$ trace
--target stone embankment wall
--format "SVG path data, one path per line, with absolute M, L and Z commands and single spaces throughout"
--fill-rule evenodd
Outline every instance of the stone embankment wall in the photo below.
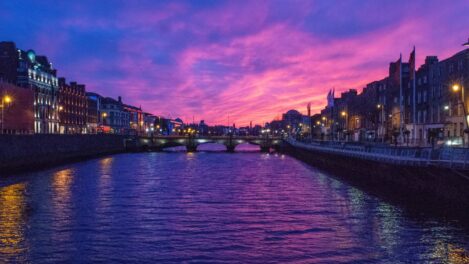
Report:
M 42 167 L 60 164 L 70 161 L 74 161 L 102 155 L 122 152 L 126 150 L 124 137 L 116 135 L 58 135 L 46 134 L 42 135 L 39 134 L 35 135 L 0 135 L 0 175 L 9 174 L 18 171 L 30 170 Z
M 467 171 L 432 166 L 426 167 L 417 167 L 406 165 L 391 164 L 383 162 L 361 159 L 353 157 L 304 149 L 285 143 L 283 151 L 313 166 L 329 172 L 333 175 L 361 188 L 373 194 L 409 207 L 417 207 L 426 211 L 430 211 L 445 215 L 449 213 L 458 215 L 469 219 L 469 190 L 469 179 Z

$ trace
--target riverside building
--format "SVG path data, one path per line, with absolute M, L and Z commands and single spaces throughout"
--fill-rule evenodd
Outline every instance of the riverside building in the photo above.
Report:
M 67 84 L 65 78 L 59 78 L 59 114 L 60 134 L 81 134 L 88 133 L 86 124 L 87 118 L 87 99 L 86 94 L 85 85 L 74 82 Z
M 59 133 L 58 98 L 58 79 L 56 76 L 56 71 L 46 56 L 36 55 L 35 51 L 31 50 L 25 51 L 17 48 L 14 42 L 0 42 L 0 77 L 3 81 L 15 84 L 24 89 L 29 89 L 33 91 L 34 95 L 33 110 L 34 108 L 34 133 Z
M 360 93 L 353 89 L 342 93 L 340 97 L 335 97 L 332 89 L 327 95 L 327 105 L 312 121 L 315 137 L 319 139 L 336 140 L 386 142 L 396 144 L 416 146 L 429 146 L 437 144 L 442 144 L 454 146 L 469 146 L 469 110 L 468 106 L 469 80 L 469 47 L 465 49 L 441 61 L 435 56 L 427 56 L 423 65 L 416 69 L 415 58 L 415 48 L 410 54 L 408 62 L 403 62 L 402 55 L 397 61 L 389 63 L 389 75 L 379 80 L 370 82 Z M 290 118 L 286 115 L 283 119 L 285 123 L 290 123 Z

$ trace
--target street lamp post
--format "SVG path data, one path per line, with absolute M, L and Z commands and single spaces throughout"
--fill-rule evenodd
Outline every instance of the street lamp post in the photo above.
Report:
M 460 98 L 463 109 L 464 120 L 465 128 L 464 127 L 462 138 L 463 142 L 463 146 L 465 146 L 465 138 L 464 133 L 468 133 L 469 131 L 469 126 L 467 118 L 467 114 L 465 102 L 464 92 L 464 88 L 463 86 L 458 84 L 454 84 L 452 87 L 453 92 L 458 93 L 460 90 L 461 92 L 461 98 Z
M 107 124 L 106 123 L 105 120 L 106 122 L 107 113 L 105 112 L 103 112 L 102 115 L 103 126 Z
M 381 123 L 381 133 L 382 143 L 384 143 L 384 134 L 385 136 L 384 130 L 385 132 L 384 125 L 384 105 L 379 104 L 378 103 L 377 108 L 381 110 L 380 111 L 381 117 L 380 115 Z
M 344 128 L 345 134 L 345 141 L 349 140 L 348 139 L 348 113 L 346 111 L 342 111 L 341 114 L 341 116 L 345 118 L 345 130 Z
M 1 98 L 1 102 L 0 107 L 2 108 L 1 115 L 1 134 L 5 133 L 4 132 L 4 110 L 8 103 L 8 106 L 12 101 L 11 97 L 7 95 Z

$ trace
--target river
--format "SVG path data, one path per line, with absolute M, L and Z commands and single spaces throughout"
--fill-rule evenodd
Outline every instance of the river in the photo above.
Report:
M 263 154 L 246 145 L 235 153 L 216 151 L 202 151 L 195 153 L 173 152 L 120 154 L 30 173 L 0 178 L 0 262 L 106 262 L 129 263 L 181 262 L 286 263 L 465 263 L 469 262 L 469 232 L 456 222 L 419 216 L 374 197 L 327 174 L 290 157 L 279 154 Z

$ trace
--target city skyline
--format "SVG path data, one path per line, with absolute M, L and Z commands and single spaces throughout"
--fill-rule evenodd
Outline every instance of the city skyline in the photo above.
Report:
M 204 119 L 209 123 L 228 124 L 228 115 L 232 124 L 247 125 L 251 121 L 262 123 L 269 121 L 290 109 L 297 109 L 304 113 L 308 102 L 312 103 L 312 112 L 316 113 L 324 106 L 326 93 L 333 87 L 338 93 L 353 88 L 360 90 L 368 83 L 386 76 L 388 63 L 397 60 L 401 52 L 405 61 L 415 44 L 417 50 L 416 65 L 421 65 L 426 55 L 436 55 L 443 58 L 463 49 L 461 45 L 467 38 L 468 21 L 464 16 L 469 5 L 463 1 L 456 1 L 445 8 L 433 1 L 405 3 L 399 2 L 362 3 L 353 1 L 339 3 L 299 1 L 295 2 L 208 2 L 174 2 L 129 4 L 103 1 L 99 6 L 74 3 L 43 2 L 39 3 L 24 1 L 24 6 L 11 2 L 0 3 L 0 39 L 15 41 L 20 49 L 33 49 L 39 54 L 47 55 L 58 71 L 58 76 L 65 76 L 69 80 L 86 84 L 87 90 L 116 98 L 121 95 L 130 104 L 141 105 L 146 111 L 188 121 Z M 343 16 L 344 10 L 349 10 L 349 16 Z

